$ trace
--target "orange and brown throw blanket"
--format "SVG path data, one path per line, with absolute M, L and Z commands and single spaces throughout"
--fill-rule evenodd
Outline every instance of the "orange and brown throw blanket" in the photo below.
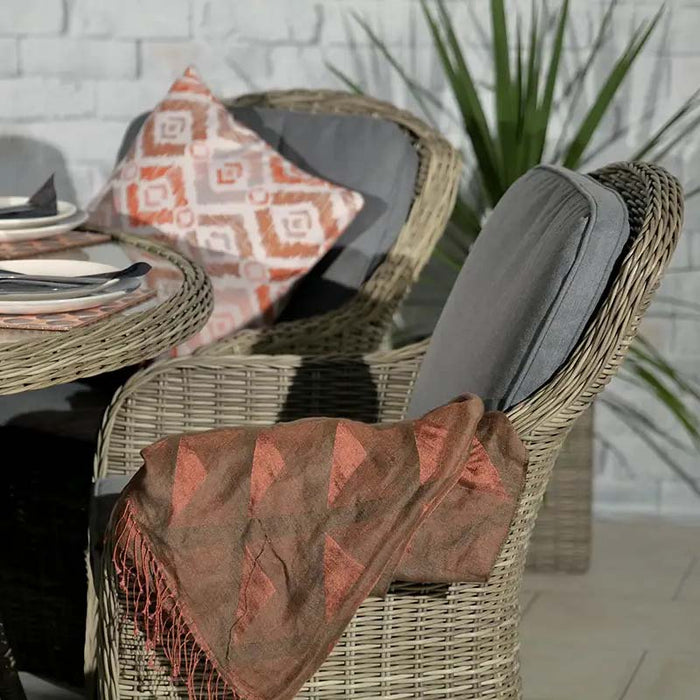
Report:
M 284 700 L 292 697 L 322 664 L 362 601 L 372 592 L 383 595 L 391 581 L 456 582 L 486 579 L 507 533 L 523 483 L 527 452 L 502 413 L 484 413 L 480 399 L 466 396 L 415 421 L 371 425 L 343 419 L 312 418 L 265 428 L 240 427 L 163 439 L 143 451 L 144 465 L 131 481 L 115 509 L 110 534 L 117 577 L 126 595 L 130 612 L 150 647 L 163 650 L 175 675 L 184 678 L 191 698 L 226 697 L 249 700 Z

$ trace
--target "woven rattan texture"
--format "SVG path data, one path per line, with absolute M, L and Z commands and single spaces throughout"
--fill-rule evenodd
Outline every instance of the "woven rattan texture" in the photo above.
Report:
M 583 573 L 589 569 L 592 543 L 593 451 L 593 406 L 577 419 L 563 444 L 551 476 L 546 495 L 539 512 L 528 551 L 527 567 L 529 571 L 540 572 Z
M 41 388 L 99 374 L 154 358 L 192 335 L 204 324 L 211 312 L 212 304 L 211 286 L 207 277 L 201 269 L 171 249 L 153 241 L 120 232 L 110 232 L 116 242 L 145 251 L 168 261 L 182 274 L 182 282 L 177 292 L 162 303 L 142 312 L 115 315 L 95 324 L 63 333 L 44 333 L 43 337 L 31 336 L 31 340 L 0 344 L 0 394 L 9 394 Z
M 555 458 L 572 425 L 616 372 L 666 267 L 680 232 L 683 208 L 682 193 L 676 180 L 660 168 L 642 163 L 620 164 L 596 172 L 597 178 L 621 192 L 630 212 L 632 237 L 606 297 L 568 362 L 546 386 L 510 411 L 510 417 L 531 453 L 528 474 L 516 517 L 489 581 L 482 584 L 430 585 L 395 585 L 385 599 L 369 599 L 359 610 L 337 647 L 299 695 L 303 698 L 457 698 L 461 700 L 522 698 L 518 657 L 519 593 L 529 540 Z M 132 473 L 139 465 L 138 449 L 167 433 L 245 423 L 267 424 L 311 413 L 338 414 L 369 420 L 395 420 L 403 415 L 426 345 L 422 343 L 395 351 L 374 353 L 361 359 L 323 357 L 305 358 L 286 356 L 197 357 L 160 363 L 134 376 L 116 396 L 104 422 L 96 463 L 96 475 Z M 87 671 L 96 674 L 102 698 L 186 697 L 186 691 L 171 680 L 162 659 L 150 664 L 142 640 L 123 611 L 108 561 L 91 589 L 89 621 L 99 620 L 99 625 L 89 625 L 86 655 Z
M 458 153 L 440 134 L 412 115 L 389 104 L 372 98 L 342 92 L 295 90 L 249 95 L 228 101 L 228 105 L 283 108 L 291 110 L 333 114 L 361 114 L 393 122 L 407 132 L 418 154 L 419 166 L 414 198 L 408 217 L 391 251 L 351 301 L 334 311 L 303 320 L 277 324 L 269 329 L 244 331 L 202 349 L 202 353 L 212 355 L 292 352 L 300 354 L 349 353 L 367 353 L 379 348 L 388 331 L 394 313 L 427 262 L 451 215 L 459 183 L 461 165 Z

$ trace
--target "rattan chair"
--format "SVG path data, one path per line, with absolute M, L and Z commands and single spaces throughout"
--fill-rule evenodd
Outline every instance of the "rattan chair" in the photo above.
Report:
M 384 102 L 341 92 L 297 90 L 248 95 L 225 102 L 230 106 L 251 106 L 346 114 L 369 114 L 395 122 L 409 132 L 420 157 L 419 176 L 416 185 L 416 197 L 409 217 L 391 254 L 366 283 L 356 298 L 341 309 L 303 321 L 282 323 L 265 330 L 247 330 L 201 349 L 200 353 L 215 355 L 288 352 L 303 355 L 341 352 L 345 354 L 370 352 L 379 348 L 386 335 L 394 313 L 427 262 L 445 226 L 454 202 L 459 175 L 459 161 L 455 152 L 440 135 L 410 114 Z M 591 419 L 584 416 L 575 426 L 571 439 L 565 444 L 531 543 L 528 565 L 531 570 L 577 572 L 586 571 L 590 557 L 592 488 L 590 462 L 585 453 L 590 450 Z
M 267 329 L 245 330 L 200 349 L 197 354 L 218 355 L 288 352 L 303 355 L 331 353 L 366 353 L 378 349 L 387 335 L 394 313 L 427 262 L 445 227 L 454 203 L 459 182 L 460 164 L 458 154 L 438 133 L 409 113 L 377 99 L 341 92 L 327 91 L 291 90 L 247 95 L 224 101 L 227 106 L 269 107 L 318 113 L 362 114 L 392 121 L 408 132 L 418 153 L 420 163 L 413 205 L 409 216 L 391 253 L 368 280 L 354 299 L 340 309 L 305 320 L 281 323 Z M 564 456 L 555 476 L 537 526 L 530 552 L 529 567 L 538 570 L 582 571 L 588 566 L 590 544 L 590 473 L 576 456 L 586 447 L 578 441 L 564 447 Z M 575 449 L 577 455 L 567 459 L 569 449 Z
M 413 202 L 407 219 L 390 253 L 363 285 L 355 297 L 339 309 L 303 320 L 280 323 L 267 329 L 242 331 L 204 348 L 199 352 L 210 355 L 293 352 L 297 354 L 348 353 L 365 353 L 378 349 L 389 330 L 393 315 L 428 261 L 437 242 L 443 233 L 453 209 L 459 183 L 461 166 L 459 154 L 439 133 L 411 114 L 388 103 L 369 97 L 329 90 L 290 90 L 247 95 L 223 102 L 228 106 L 268 107 L 305 112 L 370 116 L 393 122 L 408 133 L 419 157 L 419 166 Z
M 616 372 L 665 269 L 680 232 L 683 208 L 682 193 L 676 180 L 660 168 L 642 163 L 612 165 L 594 175 L 620 192 L 629 207 L 632 236 L 608 292 L 571 357 L 547 385 L 508 413 L 531 455 L 525 487 L 507 539 L 488 582 L 450 585 L 395 583 L 385 599 L 370 598 L 361 606 L 336 648 L 298 696 L 304 698 L 418 698 L 501 699 L 522 697 L 518 656 L 519 595 L 529 540 L 554 462 L 571 426 Z M 397 420 L 403 417 L 426 345 L 425 341 L 399 350 L 378 352 L 363 358 L 278 356 L 198 357 L 164 362 L 135 375 L 116 396 L 104 422 L 96 463 L 96 477 L 134 472 L 140 466 L 139 449 L 165 434 L 235 424 L 267 424 L 309 414 L 343 415 L 364 420 Z M 125 612 L 107 555 L 96 565 L 96 593 L 91 598 L 86 660 L 88 673 L 97 673 L 99 693 L 105 698 L 187 697 L 187 689 L 172 680 L 165 659 L 145 650 L 142 638 Z

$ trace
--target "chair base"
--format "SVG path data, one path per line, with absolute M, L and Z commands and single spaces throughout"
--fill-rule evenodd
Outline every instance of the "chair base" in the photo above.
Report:
M 394 584 L 385 599 L 369 598 L 362 605 L 324 664 L 295 697 L 299 700 L 328 700 L 339 699 L 388 700 L 432 698 L 462 700 L 522 700 L 518 650 L 519 602 L 512 589 L 493 607 L 483 608 L 479 603 L 487 597 L 491 587 L 503 594 L 505 580 L 485 584 Z M 98 695 L 105 700 L 188 699 L 188 691 L 181 679 L 173 679 L 168 662 L 158 650 L 147 650 L 141 633 L 136 631 L 131 617 L 126 613 L 123 594 L 119 589 L 109 562 L 103 561 L 102 591 L 98 591 L 101 623 L 97 643 Z M 195 675 L 195 688 L 200 677 Z
M 17 671 L 13 653 L 6 636 L 2 621 L 0 618 L 0 700 L 27 700 Z
M 593 445 L 593 410 L 592 405 L 575 423 L 558 456 L 542 507 L 538 515 L 528 553 L 527 570 L 540 573 L 555 572 L 578 574 L 584 573 L 589 569 L 591 552 Z

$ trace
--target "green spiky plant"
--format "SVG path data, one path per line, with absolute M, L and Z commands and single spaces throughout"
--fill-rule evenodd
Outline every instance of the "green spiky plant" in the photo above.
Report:
M 480 229 L 485 212 L 491 209 L 516 179 L 538 163 L 559 163 L 573 170 L 584 166 L 604 117 L 619 95 L 620 88 L 657 27 L 665 8 L 636 27 L 586 109 L 582 103 L 587 78 L 598 64 L 609 36 L 617 0 L 609 2 L 597 28 L 587 56 L 569 78 L 564 79 L 561 68 L 569 21 L 569 0 L 563 0 L 555 14 L 549 12 L 545 0 L 532 0 L 529 32 L 523 37 L 521 17 L 517 15 L 513 42 L 504 0 L 490 1 L 492 84 L 484 86 L 477 82 L 444 0 L 420 1 L 438 61 L 455 102 L 469 152 L 464 162 L 475 164 L 471 175 L 478 187 L 464 188 L 458 197 L 451 222 L 436 250 L 432 264 L 434 279 L 443 280 L 443 292 L 436 301 L 443 302 L 449 288 L 444 279 L 454 279 Z M 700 450 L 700 424 L 689 404 L 700 399 L 700 391 L 694 382 L 680 374 L 643 336 L 634 343 L 619 378 L 646 391 L 669 410 L 689 438 L 689 445 L 672 437 L 629 400 L 608 393 L 601 400 L 700 494 L 697 486 L 669 454 L 668 446 L 696 453 Z M 700 90 L 689 97 L 628 159 L 658 161 L 673 151 L 700 125 Z M 353 16 L 380 56 L 400 78 L 428 120 L 435 124 L 434 112 L 445 109 L 438 98 L 411 77 L 378 34 L 360 15 Z M 362 92 L 361 86 L 331 64 L 328 68 L 353 91 Z M 558 138 L 552 138 L 550 127 L 554 114 L 563 117 L 563 128 Z M 487 119 L 484 98 L 493 99 L 493 119 Z M 700 318 L 700 307 L 686 305 L 685 312 Z M 444 267 L 434 274 L 438 264 Z

